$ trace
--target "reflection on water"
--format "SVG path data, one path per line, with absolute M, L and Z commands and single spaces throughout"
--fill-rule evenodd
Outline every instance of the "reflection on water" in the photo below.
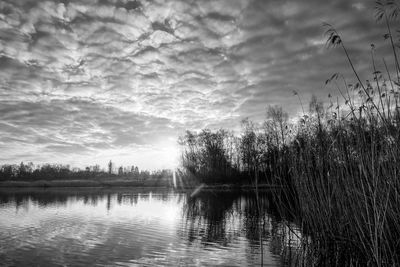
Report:
M 191 198 L 190 192 L 178 192 L 143 189 L 117 190 L 84 189 L 76 191 L 70 191 L 77 189 L 0 192 L 0 262 L 6 266 L 85 266 L 89 265 L 110 266 L 251 266 L 260 265 L 262 259 L 264 266 L 275 266 L 290 265 L 298 252 L 297 232 L 288 226 L 288 222 L 279 217 L 269 192 L 260 193 L 259 204 L 263 213 L 259 212 L 254 192 L 214 191 L 203 191 Z M 260 236 L 262 241 L 263 249 L 261 250 Z

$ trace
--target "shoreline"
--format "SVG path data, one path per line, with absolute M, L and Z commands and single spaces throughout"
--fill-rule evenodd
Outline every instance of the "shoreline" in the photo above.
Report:
M 107 180 L 57 180 L 49 181 L 45 180 L 29 181 L 15 181 L 4 181 L 0 182 L 0 190 L 5 189 L 30 188 L 47 188 L 51 189 L 56 188 L 154 188 L 161 189 L 159 188 L 170 189 L 196 189 L 200 187 L 203 189 L 228 190 L 236 189 L 245 190 L 256 189 L 255 185 L 251 184 L 198 184 L 182 185 L 175 187 L 172 182 L 160 181 L 142 181 L 120 180 L 113 181 Z M 258 189 L 272 189 L 281 188 L 281 186 L 266 184 L 259 184 Z

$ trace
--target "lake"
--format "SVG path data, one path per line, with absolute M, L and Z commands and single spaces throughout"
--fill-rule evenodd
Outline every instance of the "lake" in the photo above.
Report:
M 1 189 L 0 194 L 0 262 L 2 266 L 195 266 L 262 266 L 286 266 L 292 264 L 299 254 L 299 231 L 290 221 L 280 217 L 269 191 L 259 192 L 258 202 L 254 191 L 226 191 L 211 190 L 201 191 L 194 194 L 192 190 L 180 191 L 153 189 L 68 189 Z

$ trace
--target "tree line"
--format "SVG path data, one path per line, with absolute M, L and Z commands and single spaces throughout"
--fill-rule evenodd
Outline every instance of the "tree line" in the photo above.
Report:
M 203 182 L 219 182 L 242 183 L 255 182 L 254 178 L 258 176 L 257 181 L 269 183 L 276 177 L 287 178 L 289 169 L 285 155 L 289 152 L 289 148 L 296 145 L 300 136 L 299 129 L 303 128 L 306 122 L 303 118 L 297 123 L 290 123 L 288 114 L 279 106 L 269 106 L 266 111 L 266 117 L 264 122 L 260 123 L 255 123 L 247 118 L 241 121 L 241 131 L 238 135 L 231 131 L 221 129 L 214 131 L 208 129 L 204 129 L 199 132 L 190 131 L 186 131 L 185 135 L 180 137 L 178 142 L 182 148 L 181 163 L 184 171 L 186 175 L 195 177 Z M 309 114 L 304 116 L 309 124 L 313 123 L 315 115 L 313 111 Z M 310 105 L 310 111 L 317 100 L 314 96 Z
M 141 181 L 151 179 L 159 179 L 167 177 L 172 177 L 172 171 L 165 169 L 151 172 L 147 170 L 139 170 L 138 166 L 133 165 L 128 167 L 121 166 L 115 169 L 113 162 L 109 161 L 107 170 L 102 169 L 99 165 L 88 166 L 83 169 L 77 168 L 72 168 L 68 165 L 58 164 L 41 164 L 36 165 L 32 162 L 26 163 L 21 162 L 20 164 L 5 164 L 0 166 L 0 181 L 18 180 L 19 181 L 51 180 L 69 180 L 92 179 L 124 178 Z

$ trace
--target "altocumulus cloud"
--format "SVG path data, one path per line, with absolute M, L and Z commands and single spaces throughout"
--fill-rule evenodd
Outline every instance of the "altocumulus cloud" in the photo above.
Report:
M 186 129 L 214 128 L 221 127 L 236 128 L 240 119 L 247 117 L 257 120 L 263 119 L 267 104 L 283 105 L 294 115 L 299 109 L 296 98 L 291 97 L 293 89 L 299 91 L 306 97 L 313 93 L 325 97 L 329 92 L 323 85 L 325 79 L 335 72 L 344 71 L 345 61 L 338 50 L 325 51 L 321 24 L 325 21 L 333 23 L 342 33 L 359 69 L 367 76 L 368 62 L 362 61 L 370 43 L 380 41 L 382 31 L 371 18 L 373 2 L 340 0 L 327 3 L 315 0 L 290 1 L 236 0 L 194 1 L 179 0 L 135 1 L 121 0 L 49 1 L 5 0 L 0 3 L 0 133 L 1 162 L 10 162 L 32 160 L 36 162 L 63 162 L 80 165 L 98 162 L 103 164 L 112 157 L 122 164 L 136 164 L 148 168 L 168 167 L 172 164 L 169 155 L 178 135 Z M 381 49 L 383 56 L 388 52 Z

